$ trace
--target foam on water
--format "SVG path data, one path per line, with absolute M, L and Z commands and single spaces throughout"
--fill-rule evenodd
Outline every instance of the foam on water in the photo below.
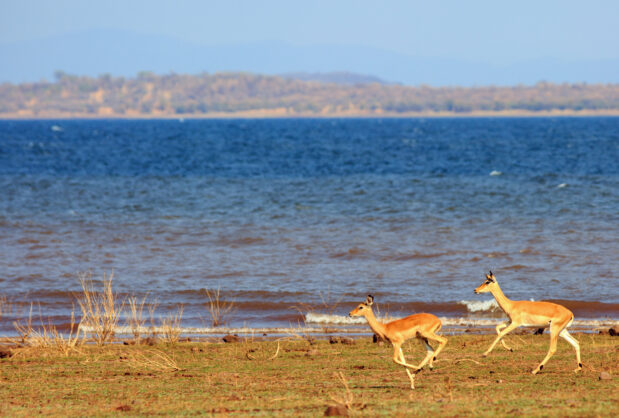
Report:
M 458 302 L 458 304 L 466 306 L 468 312 L 474 313 L 477 312 L 494 312 L 499 310 L 500 308 L 497 303 L 495 299 L 483 301 L 471 301 L 463 300 Z
M 341 315 L 309 313 L 304 316 L 306 324 L 343 325 L 353 325 L 366 324 L 365 318 L 359 317 L 350 317 Z M 508 318 L 491 318 L 469 317 L 440 317 L 443 326 L 460 326 L 473 327 L 477 326 L 486 327 L 495 326 L 505 321 Z M 615 326 L 619 324 L 619 320 L 607 319 L 591 319 L 579 320 L 577 319 L 573 321 L 573 326 L 590 327 Z M 385 320 L 383 317 L 378 319 L 384 322 L 400 319 L 399 317 L 390 317 Z
M 328 314 L 316 313 L 310 312 L 305 315 L 305 322 L 309 324 L 344 324 L 348 325 L 359 324 L 365 324 L 366 322 L 365 318 L 361 317 L 352 317 L 340 315 Z
M 261 336 L 264 334 L 274 334 L 301 335 L 309 333 L 316 334 L 324 334 L 326 330 L 322 327 L 316 327 L 307 326 L 303 327 L 260 327 L 256 328 L 252 327 L 179 327 L 180 335 L 216 335 L 237 334 Z M 163 335 L 166 329 L 160 327 L 150 328 L 144 327 L 140 329 L 140 333 L 144 338 L 153 333 L 156 335 Z M 125 326 L 121 326 L 114 328 L 115 335 L 133 335 L 134 332 L 132 328 Z M 89 333 L 94 331 L 93 327 L 80 325 L 78 331 Z M 358 329 L 338 328 L 337 332 L 358 332 Z

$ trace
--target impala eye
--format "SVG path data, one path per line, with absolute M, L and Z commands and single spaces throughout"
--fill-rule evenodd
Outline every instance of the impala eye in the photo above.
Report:
M 359 307 L 360 310 L 365 308 L 362 306 Z

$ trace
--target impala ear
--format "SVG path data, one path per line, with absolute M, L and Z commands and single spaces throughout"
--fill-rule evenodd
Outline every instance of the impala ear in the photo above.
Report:
M 367 306 L 371 306 L 373 303 L 374 297 L 370 294 L 369 294 L 366 299 L 365 305 L 366 304 Z

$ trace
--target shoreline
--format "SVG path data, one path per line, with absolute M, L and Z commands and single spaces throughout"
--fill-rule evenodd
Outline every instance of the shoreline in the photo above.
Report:
M 240 338 L 249 339 L 263 339 L 268 340 L 291 337 L 327 339 L 332 336 L 340 335 L 355 338 L 363 338 L 370 337 L 374 334 L 367 324 L 312 323 L 308 321 L 304 324 L 282 326 L 236 326 L 200 327 L 179 325 L 175 327 L 175 332 L 181 340 L 195 341 L 219 339 L 227 335 L 233 335 Z M 481 319 L 475 318 L 458 318 L 440 317 L 443 325 L 439 334 L 446 335 L 496 335 L 496 325 L 505 322 L 508 318 Z M 607 318 L 592 320 L 576 320 L 570 327 L 571 332 L 576 333 L 610 335 L 619 331 L 619 320 Z M 161 338 L 171 330 L 163 326 L 142 326 L 137 331 L 141 338 Z M 121 342 L 134 340 L 135 330 L 129 326 L 121 323 L 114 327 L 115 342 Z M 69 335 L 69 329 L 56 329 L 53 324 L 32 324 L 30 332 L 34 334 L 49 334 L 52 326 L 60 334 Z M 522 326 L 509 333 L 513 335 L 537 335 L 542 327 L 534 326 Z M 14 342 L 20 336 L 15 331 L 0 334 L 0 345 Z M 76 334 L 93 335 L 95 330 L 91 327 L 75 324 L 72 329 Z M 543 333 L 548 334 L 547 327 Z
M 444 118 L 530 118 L 561 117 L 619 117 L 619 109 L 598 111 L 594 110 L 575 111 L 571 110 L 533 111 L 476 111 L 464 113 L 460 112 L 424 112 L 386 113 L 336 112 L 327 114 L 283 111 L 276 109 L 258 109 L 258 110 L 234 112 L 215 112 L 203 114 L 199 113 L 177 114 L 141 114 L 137 113 L 125 114 L 97 114 L 50 112 L 38 114 L 27 112 L 0 114 L 0 120 L 6 121 L 11 120 L 134 120 L 177 120 L 246 119 L 369 119 Z

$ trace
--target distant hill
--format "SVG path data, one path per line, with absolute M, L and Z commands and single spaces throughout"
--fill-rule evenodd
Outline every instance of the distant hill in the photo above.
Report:
M 331 83 L 343 85 L 358 85 L 371 84 L 375 83 L 384 85 L 389 84 L 394 84 L 383 80 L 376 76 L 366 75 L 348 72 L 338 72 L 316 73 L 296 72 L 298 73 L 293 73 L 281 74 L 280 76 L 285 79 L 291 79 L 305 81 L 314 81 L 324 83 Z
M 416 87 L 373 83 L 340 84 L 244 73 L 225 73 L 190 75 L 175 74 L 157 75 L 151 72 L 141 72 L 135 77 L 127 78 L 104 75 L 95 78 L 56 72 L 56 81 L 18 84 L 0 83 L 0 117 L 166 117 L 189 116 L 201 117 L 244 116 L 371 116 L 505 114 L 592 113 L 619 114 L 619 84 L 600 85 L 538 83 L 532 86 L 463 88 L 459 87 L 440 88 L 425 86 Z M 342 79 L 352 80 L 355 76 L 347 76 Z
M 375 47 L 332 44 L 295 45 L 276 41 L 263 41 L 251 43 L 206 45 L 193 43 L 167 36 L 142 34 L 122 30 L 100 29 L 53 36 L 47 38 L 7 43 L 0 40 L 0 82 L 33 82 L 51 78 L 55 70 L 61 69 L 74 74 L 88 75 L 92 77 L 107 73 L 116 76 L 131 77 L 143 69 L 162 74 L 172 71 L 189 74 L 244 71 L 268 75 L 304 73 L 311 74 L 329 73 L 333 71 L 372 75 L 384 80 L 410 85 L 451 86 L 466 86 L 534 84 L 541 80 L 557 82 L 619 83 L 619 59 L 568 61 L 542 57 L 528 61 L 507 63 L 408 55 Z

